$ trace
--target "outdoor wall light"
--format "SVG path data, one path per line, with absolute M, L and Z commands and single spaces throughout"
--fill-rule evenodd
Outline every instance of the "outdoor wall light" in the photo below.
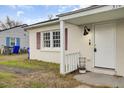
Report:
M 84 36 L 89 34 L 90 30 L 87 26 L 84 26 L 84 33 L 83 34 Z

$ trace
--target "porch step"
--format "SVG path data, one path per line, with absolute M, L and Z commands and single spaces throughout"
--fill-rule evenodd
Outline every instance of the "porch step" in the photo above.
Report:
M 112 75 L 113 75 L 117 74 L 115 73 L 116 71 L 112 69 L 100 68 L 94 67 L 96 68 L 93 68 L 92 72 L 100 73 Z

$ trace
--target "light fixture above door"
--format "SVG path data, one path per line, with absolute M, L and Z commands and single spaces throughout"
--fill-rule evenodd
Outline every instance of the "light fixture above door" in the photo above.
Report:
M 89 34 L 90 30 L 85 24 L 84 29 L 84 33 L 83 34 L 84 36 Z

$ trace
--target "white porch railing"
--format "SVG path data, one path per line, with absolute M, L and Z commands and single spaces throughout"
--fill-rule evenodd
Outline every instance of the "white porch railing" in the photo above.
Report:
M 74 53 L 66 54 L 65 57 L 65 74 L 72 72 L 78 69 L 79 61 L 80 53 L 78 52 Z

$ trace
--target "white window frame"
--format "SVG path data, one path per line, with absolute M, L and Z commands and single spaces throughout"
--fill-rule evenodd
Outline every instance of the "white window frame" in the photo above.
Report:
M 42 44 L 44 48 L 50 48 L 51 46 L 51 33 L 49 32 L 43 32 L 43 38 L 42 42 L 43 40 Z M 50 33 L 50 38 L 49 36 L 50 40 L 49 39 L 50 43 L 49 47 L 45 47 L 47 44 L 45 46 L 44 41 L 45 43 L 44 38 L 44 34 L 46 33 Z M 46 41 L 47 41 L 47 40 L 46 39 Z
M 60 32 L 60 30 L 58 29 L 54 30 L 44 31 L 41 32 L 41 51 L 60 51 L 60 47 L 53 47 L 53 32 L 58 32 L 56 31 Z M 50 47 L 44 47 L 43 34 L 43 33 L 47 33 L 48 31 L 50 34 Z M 60 41 L 61 43 L 61 40 Z
M 58 39 L 57 38 L 53 39 L 53 36 L 52 37 L 53 44 L 52 44 L 54 48 L 59 48 L 60 46 L 59 47 L 54 47 L 54 40 L 56 40 L 57 41 L 60 40 L 60 38 Z M 56 32 L 59 32 L 60 33 L 59 31 L 53 31 L 52 34 L 53 35 L 54 32 L 56 33 Z M 59 45 L 60 45 L 60 42 L 59 42 Z M 60 35 L 60 34 L 59 34 Z M 55 35 L 56 36 L 56 35 Z M 59 37 L 60 37 L 60 36 Z

